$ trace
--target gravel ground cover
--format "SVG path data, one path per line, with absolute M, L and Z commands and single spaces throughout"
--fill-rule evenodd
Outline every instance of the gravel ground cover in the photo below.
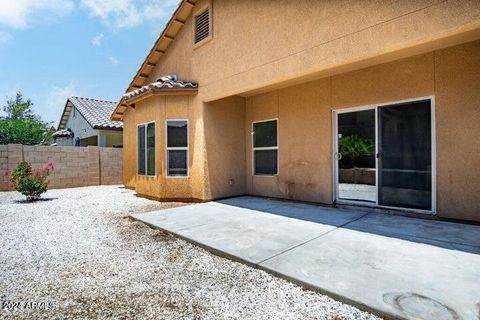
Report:
M 0 299 L 2 303 L 1 318 L 6 319 L 379 319 L 374 316 L 320 294 L 310 291 L 264 272 L 214 255 L 189 243 L 129 219 L 127 215 L 133 212 L 146 212 L 179 205 L 182 203 L 163 203 L 136 197 L 133 192 L 118 186 L 97 186 L 81 188 L 50 190 L 44 196 L 44 200 L 33 203 L 25 202 L 20 194 L 13 192 L 0 192 Z

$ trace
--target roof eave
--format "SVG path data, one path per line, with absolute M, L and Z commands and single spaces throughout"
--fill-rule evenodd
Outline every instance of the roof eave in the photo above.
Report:
M 62 135 L 64 134 L 57 135 L 53 134 L 52 137 L 55 138 L 60 138 L 69 137 L 73 137 L 73 136 L 72 134 L 66 135 Z
M 174 88 L 170 89 L 162 88 L 160 89 L 156 88 L 152 88 L 133 97 L 129 99 L 122 98 L 112 114 L 110 118 L 113 121 L 123 121 L 123 115 L 126 109 L 130 107 L 134 107 L 135 103 L 154 96 L 192 96 L 198 94 L 198 88 Z
M 185 23 L 195 5 L 198 0 L 182 0 L 170 18 L 161 34 L 133 78 L 125 92 L 129 92 L 143 86 L 150 73 L 156 66 L 161 57 L 165 52 L 168 47 Z M 124 99 L 121 99 L 118 103 L 110 118 L 112 121 L 123 121 L 123 113 L 128 106 L 124 104 Z M 155 61 L 152 61 L 154 57 L 157 57 Z M 137 84 L 137 81 L 142 82 Z
M 110 119 L 113 121 L 123 121 L 123 115 L 125 111 L 129 106 L 125 103 L 124 99 L 122 98 L 117 105 L 115 109 L 112 113 Z
M 197 0 L 182 0 L 170 18 L 161 34 L 136 73 L 125 92 L 129 92 L 142 86 L 152 70 L 157 64 L 160 58 L 165 52 L 168 47 L 185 23 L 193 8 Z M 134 84 L 139 78 L 143 79 L 141 84 Z M 157 56 L 156 61 L 151 61 L 155 56 Z M 181 15 L 183 19 L 180 18 Z
M 189 96 L 198 94 L 198 88 L 193 88 L 171 89 L 167 89 L 163 88 L 161 89 L 157 89 L 153 88 L 148 90 L 133 97 L 129 99 L 124 99 L 124 100 L 128 106 L 132 105 L 138 102 L 153 96 L 159 96 L 178 95 Z
M 123 128 L 114 127 L 110 127 L 102 126 L 95 125 L 93 128 L 93 129 L 98 130 L 102 130 L 119 131 L 123 131 Z
M 63 122 L 64 123 L 66 127 L 66 123 L 68 122 L 69 112 L 70 114 L 71 110 L 69 110 L 67 115 L 66 111 L 67 113 L 67 108 L 70 101 L 70 98 L 67 98 L 64 108 L 57 127 L 57 131 L 59 130 L 66 129 L 64 128 L 60 128 Z M 73 104 L 72 103 L 72 108 L 74 108 Z M 66 119 L 64 122 L 64 118 Z

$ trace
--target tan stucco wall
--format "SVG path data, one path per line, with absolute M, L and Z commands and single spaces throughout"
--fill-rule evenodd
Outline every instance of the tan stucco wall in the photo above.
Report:
M 128 108 L 125 112 L 123 123 L 123 155 L 124 161 L 123 178 L 123 182 L 126 188 L 135 188 L 136 164 L 136 126 L 135 109 Z
M 193 28 L 191 15 L 148 79 L 147 83 L 165 74 L 176 73 L 182 78 L 199 81 L 202 87 L 202 96 L 208 101 L 263 88 L 270 85 L 290 85 L 284 81 L 304 81 L 335 73 L 341 73 L 371 65 L 393 60 L 480 38 L 480 2 L 468 0 L 450 1 L 435 0 L 421 1 L 372 0 L 348 3 L 348 10 L 344 10 L 340 1 L 299 1 L 215 0 L 199 0 L 193 10 L 193 14 L 202 10 L 207 4 L 212 3 L 213 21 L 213 39 L 201 46 L 194 49 L 192 37 Z
M 443 48 L 480 38 L 480 1 L 366 1 L 349 4 L 350 10 L 338 10 L 338 1 L 310 1 L 298 2 L 217 0 L 213 2 L 213 39 L 194 50 L 192 18 L 188 19 L 149 77 L 147 83 L 162 75 L 176 73 L 180 79 L 199 81 L 199 94 L 187 99 L 188 107 L 178 98 L 155 97 L 144 100 L 124 114 L 125 185 L 136 188 L 139 193 L 157 197 L 169 197 L 209 199 L 245 193 L 274 196 L 327 203 L 332 201 L 331 109 L 392 101 L 436 94 L 437 103 L 437 136 L 438 161 L 457 161 L 443 167 L 438 162 L 438 211 L 444 215 L 468 217 L 478 216 L 477 192 L 450 191 L 459 185 L 458 177 L 468 176 L 467 169 L 440 144 L 452 138 L 450 134 L 478 116 L 467 115 L 478 110 L 478 97 L 463 92 L 464 88 L 477 85 L 478 80 L 472 70 L 462 77 L 463 69 L 478 68 L 473 55 L 478 55 L 476 45 L 468 44 L 469 49 Z M 251 120 L 279 117 L 280 151 L 280 175 L 275 178 L 251 176 Z M 164 118 L 177 116 L 189 118 L 190 148 L 190 177 L 185 179 L 164 178 Z M 161 122 L 157 128 L 157 178 L 136 177 L 136 124 L 153 120 Z M 458 105 L 464 106 L 467 114 L 450 124 L 446 120 Z M 478 159 L 469 151 L 463 163 L 472 166 Z M 455 202 L 464 202 L 463 214 L 456 214 Z M 200 0 L 192 12 L 200 10 L 211 1 Z M 470 190 L 478 190 L 479 180 L 469 183 Z M 447 79 L 453 67 L 458 69 L 458 76 Z M 449 201 L 449 194 L 456 195 L 456 201 Z M 458 49 L 466 56 L 452 54 Z M 461 85 L 470 78 L 468 85 Z
M 206 168 L 205 177 L 206 191 L 205 198 L 221 198 L 245 193 L 245 181 L 246 176 L 245 169 L 245 141 L 244 137 L 245 131 L 245 99 L 240 97 L 232 97 L 209 103 L 205 105 L 204 114 L 206 149 Z
M 480 41 L 475 42 L 438 51 L 435 56 L 435 71 L 437 151 L 437 203 L 439 215 L 462 219 L 468 219 L 480 221 L 480 176 L 479 172 L 480 162 Z
M 251 134 L 246 133 L 247 193 L 268 196 L 327 203 L 333 203 L 332 172 L 332 110 L 427 96 L 435 96 L 437 167 L 437 212 L 439 216 L 463 219 L 480 220 L 480 177 L 474 174 L 480 164 L 480 143 L 478 137 L 480 129 L 480 41 L 474 42 L 356 71 L 262 94 L 247 98 L 246 119 L 246 131 L 251 131 L 251 121 L 279 118 L 279 175 L 275 177 L 252 177 Z
M 247 136 L 247 172 L 251 173 L 247 180 L 248 193 L 324 203 L 332 203 L 333 198 L 332 151 L 332 110 L 425 96 L 433 94 L 433 53 L 394 62 L 286 88 L 281 89 L 247 98 L 247 128 L 251 129 L 252 121 L 274 118 L 279 118 L 279 138 L 280 142 L 279 153 L 279 175 L 275 177 L 252 177 L 252 157 L 251 136 Z
M 247 190 L 248 194 L 253 194 L 301 200 L 327 203 L 331 202 L 332 183 L 331 166 L 331 138 L 330 83 L 329 79 L 323 79 L 303 85 L 287 88 L 247 98 L 246 119 L 246 128 Z M 278 118 L 279 150 L 279 175 L 273 177 L 252 175 L 252 121 Z
M 192 111 L 191 102 L 193 98 L 185 96 L 158 96 L 137 103 L 135 109 L 129 109 L 124 123 L 125 165 L 125 171 L 124 182 L 127 187 L 135 187 L 136 191 L 140 194 L 161 199 L 178 198 L 193 198 L 198 199 L 203 197 L 204 190 L 203 177 L 203 154 L 199 151 L 204 150 L 202 140 L 203 134 L 198 132 L 198 112 Z M 166 119 L 187 119 L 189 129 L 189 177 L 166 177 L 165 123 Z M 156 176 L 141 176 L 136 174 L 137 166 L 137 151 L 136 146 L 137 124 L 155 121 L 156 143 Z M 198 158 L 200 153 L 200 160 L 193 160 Z
M 468 0 L 450 1 L 435 0 L 421 1 L 372 0 L 348 3 L 348 10 L 344 10 L 342 3 L 336 0 L 324 1 L 297 1 L 217 0 L 212 2 L 213 20 L 213 39 L 200 47 L 194 48 L 192 37 L 193 30 L 192 19 L 188 19 L 149 78 L 147 82 L 167 73 L 177 73 L 181 78 L 198 80 L 202 87 L 203 101 L 210 101 L 237 94 L 248 94 L 272 86 L 289 86 L 291 81 L 306 81 L 321 77 L 337 74 L 422 53 L 480 38 L 480 2 Z M 193 10 L 194 14 L 206 6 L 210 0 L 199 0 Z

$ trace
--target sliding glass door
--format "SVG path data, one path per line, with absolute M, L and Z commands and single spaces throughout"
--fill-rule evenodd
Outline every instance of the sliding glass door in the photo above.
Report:
M 432 165 L 431 104 L 430 99 L 393 105 L 378 106 L 378 177 L 378 205 L 428 210 L 432 210 Z
M 336 201 L 369 202 L 373 205 L 412 209 L 426 211 L 435 211 L 434 205 L 434 155 L 432 129 L 432 99 L 422 99 L 414 101 L 366 106 L 361 108 L 337 110 L 335 120 L 336 131 L 335 139 Z

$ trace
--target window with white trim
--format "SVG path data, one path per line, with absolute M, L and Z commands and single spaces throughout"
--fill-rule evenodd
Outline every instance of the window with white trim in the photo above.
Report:
M 137 126 L 137 175 L 143 175 L 154 176 L 156 171 L 155 164 L 155 122 L 143 124 Z
M 167 144 L 167 176 L 188 176 L 188 120 L 167 120 Z
M 265 120 L 267 121 L 253 122 L 253 165 L 254 169 L 253 171 L 254 175 L 274 175 L 278 174 L 278 135 L 277 120 Z

